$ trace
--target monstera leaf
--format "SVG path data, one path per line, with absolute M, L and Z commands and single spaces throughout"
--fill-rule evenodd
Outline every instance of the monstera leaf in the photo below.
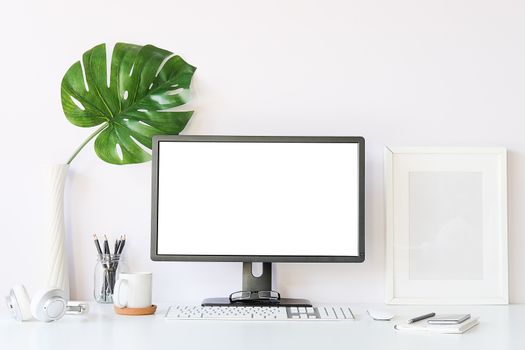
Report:
M 61 86 L 61 99 L 64 112 L 67 118 L 72 124 L 82 127 L 100 126 L 77 150 L 68 162 L 68 164 L 91 139 L 96 136 L 94 146 L 96 154 L 104 161 L 114 164 L 128 164 L 148 161 L 152 158 L 146 149 L 152 149 L 152 136 L 162 134 L 179 134 L 185 127 L 192 115 L 193 111 L 174 111 L 173 108 L 185 104 L 189 98 L 189 89 L 192 77 L 196 68 L 185 62 L 181 57 L 151 45 L 141 46 L 123 43 L 117 43 L 114 48 L 109 69 L 107 65 L 105 44 L 98 45 L 83 54 L 82 59 L 71 66 L 64 76 Z

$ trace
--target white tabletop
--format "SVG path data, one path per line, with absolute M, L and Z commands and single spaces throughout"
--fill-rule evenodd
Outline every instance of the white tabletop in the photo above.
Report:
M 495 306 L 394 306 L 355 304 L 351 305 L 356 321 L 312 321 L 251 322 L 231 321 L 168 321 L 163 318 L 169 305 L 161 305 L 154 316 L 117 316 L 110 305 L 91 304 L 89 314 L 81 316 L 66 316 L 57 322 L 43 323 L 34 321 L 21 323 L 8 319 L 4 311 L 0 319 L 0 349 L 112 349 L 161 349 L 165 348 L 185 350 L 194 349 L 266 349 L 422 349 L 426 350 L 475 349 L 525 349 L 525 305 Z M 469 313 L 480 318 L 480 324 L 463 335 L 447 335 L 400 332 L 393 329 L 395 324 L 417 315 L 432 311 L 439 313 Z M 397 316 L 389 322 L 371 320 L 366 313 L 367 308 L 392 310 Z

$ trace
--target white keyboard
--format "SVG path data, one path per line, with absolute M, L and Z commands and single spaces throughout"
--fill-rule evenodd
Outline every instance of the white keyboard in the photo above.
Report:
M 228 320 L 251 321 L 279 321 L 296 320 L 300 321 L 321 320 L 326 320 L 343 321 L 354 320 L 354 316 L 350 308 L 345 306 L 297 307 L 285 307 L 237 306 L 171 306 L 164 317 L 169 320 Z

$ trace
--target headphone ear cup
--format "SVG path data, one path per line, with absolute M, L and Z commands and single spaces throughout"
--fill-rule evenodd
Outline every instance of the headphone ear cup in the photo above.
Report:
M 59 320 L 65 314 L 67 307 L 67 302 L 65 296 L 65 292 L 60 289 L 55 288 L 51 289 L 47 289 L 39 290 L 34 296 L 31 301 L 31 312 L 34 318 L 38 320 L 47 322 Z
M 33 319 L 30 306 L 30 299 L 26 289 L 22 284 L 16 285 L 10 290 L 10 294 L 6 299 L 8 306 L 11 311 L 14 318 L 19 321 L 25 321 Z

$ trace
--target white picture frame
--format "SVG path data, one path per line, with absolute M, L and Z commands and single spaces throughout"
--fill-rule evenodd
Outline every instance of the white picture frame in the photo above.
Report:
M 507 194 L 507 151 L 503 148 L 405 147 L 385 147 L 384 160 L 386 218 L 386 304 L 508 304 Z

